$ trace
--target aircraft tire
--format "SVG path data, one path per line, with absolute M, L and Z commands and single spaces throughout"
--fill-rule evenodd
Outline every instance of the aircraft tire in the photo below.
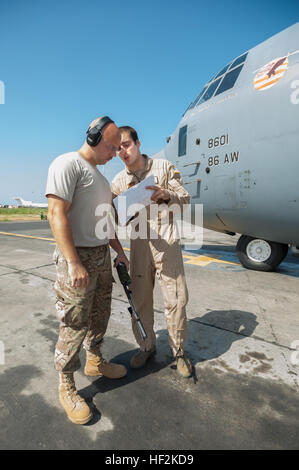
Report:
M 241 263 L 245 268 L 260 271 L 269 272 L 275 270 L 278 265 L 280 264 L 287 254 L 288 250 L 288 245 L 255 238 L 250 236 L 242 235 L 237 242 L 236 251 L 238 257 Z M 257 247 L 261 251 L 261 256 L 258 255 Z

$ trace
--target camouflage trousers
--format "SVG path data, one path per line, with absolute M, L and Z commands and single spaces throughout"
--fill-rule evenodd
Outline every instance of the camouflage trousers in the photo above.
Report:
M 59 337 L 56 345 L 54 363 L 55 369 L 60 372 L 73 372 L 79 369 L 81 365 L 79 355 L 82 343 L 85 349 L 96 354 L 100 354 L 100 344 L 106 331 L 111 311 L 112 271 L 109 244 L 96 247 L 76 248 L 81 262 L 89 274 L 90 280 L 87 288 L 71 287 L 68 272 L 67 262 L 57 247 L 53 256 L 56 266 L 56 280 L 54 287 L 56 294 L 56 310 L 57 316 L 60 321 Z

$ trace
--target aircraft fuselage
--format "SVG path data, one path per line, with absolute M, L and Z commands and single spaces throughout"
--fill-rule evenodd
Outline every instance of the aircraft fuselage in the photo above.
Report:
M 226 75 L 217 80 L 217 75 L 207 85 L 219 91 L 212 96 L 187 110 L 160 156 L 173 162 L 180 172 L 193 204 L 203 204 L 204 227 L 224 232 L 234 232 L 281 243 L 299 245 L 299 118 L 299 23 L 291 27 L 249 51 L 240 71 L 231 64 L 229 70 L 234 69 L 231 76 L 237 69 L 239 74 L 233 87 L 219 94 L 221 83 Z

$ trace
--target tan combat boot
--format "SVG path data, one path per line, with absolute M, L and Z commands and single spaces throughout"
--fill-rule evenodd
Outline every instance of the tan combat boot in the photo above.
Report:
M 135 353 L 132 357 L 130 361 L 130 366 L 135 369 L 142 368 L 150 357 L 152 357 L 156 352 L 156 348 L 154 348 L 148 351 L 144 351 L 140 350 Z
M 104 376 L 111 379 L 122 378 L 128 373 L 126 367 L 120 364 L 110 363 L 103 358 L 101 354 L 96 355 L 86 350 L 86 363 L 84 372 L 87 376 L 96 377 Z
M 93 415 L 90 409 L 83 398 L 79 396 L 75 386 L 74 378 L 73 377 L 73 373 L 59 373 L 59 399 L 61 404 L 66 412 L 68 417 L 73 423 L 78 424 L 85 424 L 90 421 Z
M 187 378 L 191 376 L 192 374 L 192 366 L 190 361 L 186 354 L 184 354 L 176 357 L 177 369 L 178 373 L 184 377 Z

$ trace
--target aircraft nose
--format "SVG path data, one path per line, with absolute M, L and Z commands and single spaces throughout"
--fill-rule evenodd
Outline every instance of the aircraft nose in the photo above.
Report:
M 163 149 L 157 153 L 151 156 L 153 157 L 150 158 L 166 159 L 167 159 L 165 154 L 165 150 Z

